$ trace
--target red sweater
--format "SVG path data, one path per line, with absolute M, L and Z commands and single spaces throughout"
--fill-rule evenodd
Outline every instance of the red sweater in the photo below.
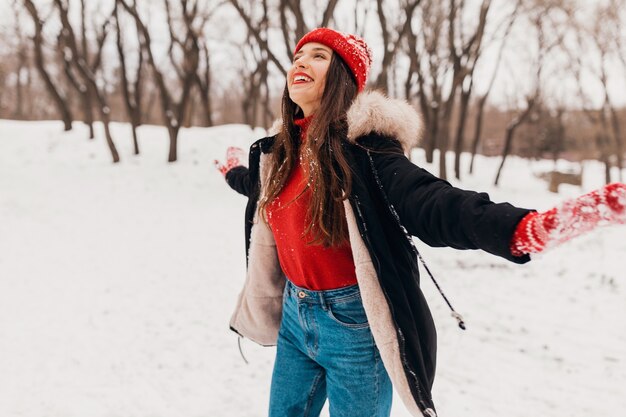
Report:
M 307 209 L 312 195 L 308 188 L 302 192 L 306 185 L 307 179 L 299 160 L 298 160 L 284 186 L 278 195 L 267 207 L 267 216 L 269 225 L 273 233 L 277 247 L 279 262 L 288 279 L 297 286 L 313 290 L 326 290 L 344 287 L 356 284 L 355 266 L 349 242 L 339 246 L 326 248 L 321 245 L 306 245 L 313 240 L 311 234 L 305 235 L 305 231 L 308 224 L 306 217 Z M 301 139 L 304 140 L 311 117 L 296 120 L 296 124 L 301 127 Z

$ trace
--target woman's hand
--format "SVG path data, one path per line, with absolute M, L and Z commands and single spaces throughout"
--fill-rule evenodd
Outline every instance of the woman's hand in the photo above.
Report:
M 620 183 L 611 183 L 599 189 L 563 203 L 559 206 L 542 213 L 532 212 L 525 216 L 518 225 L 511 241 L 511 251 L 513 255 L 518 256 L 530 253 L 538 253 L 574 238 L 599 226 L 615 224 L 626 224 L 626 184 Z
M 244 150 L 238 147 L 234 147 L 230 146 L 232 147 L 228 147 L 226 155 L 226 163 L 222 164 L 219 160 L 213 160 L 216 167 L 223 176 L 226 176 L 226 173 L 235 167 L 242 165 L 241 161 L 245 159 L 245 154 Z

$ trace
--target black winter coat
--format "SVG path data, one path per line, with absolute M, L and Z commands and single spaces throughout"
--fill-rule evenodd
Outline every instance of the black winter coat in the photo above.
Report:
M 347 140 L 344 147 L 354 173 L 352 189 L 349 201 L 362 240 L 366 247 L 384 298 L 381 304 L 388 306 L 397 343 L 399 362 L 390 359 L 384 364 L 400 363 L 405 377 L 392 380 L 408 408 L 412 408 L 409 403 L 411 398 L 424 415 L 435 415 L 431 392 L 436 366 L 436 331 L 430 311 L 420 287 L 417 252 L 410 236 L 415 236 L 430 246 L 447 246 L 458 249 L 480 249 L 517 263 L 524 263 L 530 260 L 529 256 L 515 257 L 510 254 L 509 243 L 517 224 L 530 210 L 517 208 L 507 203 L 495 204 L 487 194 L 461 190 L 436 177 L 409 161 L 403 152 L 402 144 L 397 138 L 370 131 L 351 140 Z M 262 155 L 271 152 L 275 136 L 270 136 L 256 142 L 250 147 L 249 168 L 237 167 L 227 173 L 226 180 L 231 187 L 249 198 L 245 214 L 246 253 L 249 254 L 256 209 L 261 188 L 260 161 Z M 401 392 L 405 382 L 411 392 L 409 401 Z M 237 326 L 231 323 L 231 328 L 242 335 Z M 370 323 L 375 314 L 368 312 Z

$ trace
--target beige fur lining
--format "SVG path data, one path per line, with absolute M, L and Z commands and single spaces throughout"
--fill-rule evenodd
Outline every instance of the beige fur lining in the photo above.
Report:
M 358 138 L 373 132 L 399 140 L 403 147 L 404 151 L 408 153 L 411 149 L 418 145 L 423 133 L 423 123 L 421 115 L 407 101 L 389 98 L 378 91 L 365 91 L 357 95 L 348 111 L 347 116 L 349 129 L 348 134 L 348 139 L 353 142 Z M 274 135 L 282 131 L 282 119 L 277 119 L 268 131 L 270 135 Z
M 230 327 L 234 329 L 240 334 L 262 345 L 267 346 L 276 344 L 282 313 L 282 297 L 286 279 L 279 263 L 274 237 L 267 223 L 257 212 L 254 217 L 254 222 L 251 233 L 247 275 L 234 312 L 231 318 Z M 260 164 L 262 189 L 266 187 L 267 177 L 267 164 L 263 163 L 267 155 L 262 154 Z
M 368 250 L 360 234 L 352 208 L 347 199 L 344 204 L 348 226 L 350 243 L 355 263 L 357 279 L 366 315 L 376 344 L 380 352 L 382 360 L 394 387 L 401 398 L 405 406 L 412 416 L 419 417 L 423 416 L 416 403 L 410 390 L 408 380 L 404 371 L 400 356 L 398 340 L 388 304 L 381 287 Z
M 418 145 L 423 133 L 423 122 L 419 113 L 407 102 L 403 100 L 389 98 L 377 91 L 368 91 L 359 94 L 351 106 L 347 113 L 349 129 L 348 138 L 353 141 L 362 136 L 374 132 L 397 139 L 402 145 L 405 152 Z

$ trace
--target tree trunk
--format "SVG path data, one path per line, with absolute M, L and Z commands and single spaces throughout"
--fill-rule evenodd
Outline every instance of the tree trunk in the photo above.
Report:
M 600 151 L 600 160 L 604 163 L 605 179 L 605 184 L 608 184 L 612 182 L 611 173 L 611 165 L 609 155 L 607 151 L 607 146 L 608 140 L 604 134 L 598 134 L 596 137 L 596 142 L 598 147 Z
M 16 79 L 16 99 L 15 108 L 13 114 L 13 118 L 18 119 L 24 119 L 25 115 L 24 102 L 24 89 L 23 74 L 28 72 L 28 49 L 26 45 L 26 42 L 22 33 L 22 23 L 20 17 L 20 13 L 16 6 L 14 7 L 15 27 L 14 25 L 15 30 L 14 34 L 17 41 L 17 45 L 18 49 L 17 54 Z
M 169 126 L 168 129 L 169 139 L 170 139 L 169 143 L 168 162 L 173 162 L 177 161 L 177 143 L 179 128 L 178 126 Z
M 112 137 L 110 130 L 110 119 L 109 115 L 110 111 L 108 107 L 102 107 L 102 103 L 101 103 L 100 112 L 104 128 L 106 141 L 112 157 L 113 163 L 118 163 L 120 160 L 120 158 Z M 102 98 L 98 101 L 102 102 Z
M 437 138 L 439 134 L 439 109 L 436 103 L 432 103 L 433 105 L 427 107 L 429 115 L 430 116 L 426 119 L 431 121 L 427 123 L 426 128 L 427 136 L 424 142 L 426 161 L 429 163 L 433 163 L 434 159 L 434 151 L 437 145 Z
M 557 110 L 556 120 L 557 126 L 555 136 L 556 136 L 552 145 L 553 147 L 553 160 L 556 166 L 557 161 L 560 154 L 563 149 L 563 145 L 565 137 L 565 125 L 563 119 L 564 114 L 564 110 L 561 108 Z
M 53 82 L 45 67 L 45 62 L 43 52 L 43 37 L 42 32 L 43 24 L 39 16 L 37 9 L 31 0 L 24 0 L 24 4 L 32 18 L 35 28 L 35 34 L 33 38 L 35 54 L 35 61 L 38 72 L 42 78 L 48 92 L 52 98 L 60 114 L 64 124 L 64 130 L 68 131 L 72 129 L 72 125 L 73 117 L 66 100 Z
M 93 114 L 93 98 L 89 88 L 85 88 L 80 94 L 83 95 L 85 123 L 88 125 L 89 131 L 89 139 L 94 139 L 95 137 L 93 123 L 94 119 Z M 81 33 L 82 55 L 88 63 L 89 55 L 89 50 L 87 44 L 86 26 L 85 19 L 86 15 L 85 10 L 85 0 L 81 0 Z
M 23 99 L 22 76 L 24 65 L 24 52 L 23 50 L 18 53 L 17 67 L 16 70 L 16 106 L 13 114 L 13 118 L 20 120 L 24 118 Z
M 138 124 L 136 120 L 131 121 L 131 126 L 133 141 L 133 154 L 135 155 L 139 155 L 140 153 L 138 142 L 138 137 L 137 132 Z
M 498 169 L 494 184 L 496 186 L 498 186 L 501 173 L 505 163 L 506 159 L 509 155 L 512 144 L 514 133 L 517 127 L 521 123 L 514 123 L 507 126 L 505 140 L 505 144 L 503 150 L 501 163 Z
M 499 186 L 499 181 L 506 159 L 510 153 L 515 132 L 518 127 L 523 124 L 530 115 L 535 102 L 535 98 L 533 98 L 528 100 L 527 104 L 527 108 L 507 126 L 506 130 L 505 143 L 503 150 L 501 163 L 498 169 L 494 184 L 495 186 Z
M 498 171 L 494 185 L 497 186 L 500 180 L 500 174 L 502 173 L 502 169 L 511 150 L 513 143 L 513 138 L 518 127 L 522 125 L 530 115 L 537 100 L 536 94 L 534 97 L 530 98 L 526 101 L 526 109 L 519 115 L 513 119 L 506 128 L 506 134 L 504 142 L 504 148 L 502 151 L 502 162 L 500 162 L 500 167 L 498 167 Z
M 457 126 L 454 149 L 455 151 L 455 158 L 454 167 L 455 177 L 460 180 L 460 161 L 463 148 L 465 124 L 466 124 L 468 110 L 471 93 L 471 84 L 468 90 L 463 90 L 461 94 L 459 119 Z
M 64 73 L 66 76 L 67 80 L 79 96 L 83 110 L 84 121 L 89 130 L 89 139 L 94 139 L 95 135 L 93 125 L 93 115 L 91 97 L 89 93 L 89 88 L 85 86 L 85 84 L 78 81 L 72 72 L 71 67 L 71 60 L 66 58 L 64 55 L 65 41 L 60 38 L 64 35 L 60 34 L 59 37 L 59 49 L 60 57 L 63 62 Z
M 453 84 L 451 88 L 450 95 L 446 101 L 444 106 L 439 133 L 437 137 L 437 146 L 440 152 L 439 159 L 439 177 L 447 181 L 447 168 L 446 155 L 449 145 L 450 121 L 451 123 L 452 112 L 456 96 L 456 92 L 458 85 L 458 81 L 453 79 Z
M 610 106 L 611 122 L 612 128 L 615 141 L 614 148 L 614 155 L 618 169 L 618 181 L 622 183 L 623 157 L 623 146 L 622 139 L 621 128 L 617 113 L 614 107 L 612 105 Z
M 206 42 L 202 42 L 202 52 L 204 60 L 204 71 L 202 75 L 198 73 L 195 74 L 194 79 L 202 105 L 202 119 L 204 128 L 213 126 L 211 92 L 211 82 L 210 63 L 208 47 L 207 48 Z
M 471 154 L 471 160 L 469 170 L 470 175 L 473 173 L 475 158 L 481 138 L 484 110 L 488 95 L 486 94 L 481 96 L 478 102 L 477 107 L 477 112 L 473 139 L 472 143 Z

